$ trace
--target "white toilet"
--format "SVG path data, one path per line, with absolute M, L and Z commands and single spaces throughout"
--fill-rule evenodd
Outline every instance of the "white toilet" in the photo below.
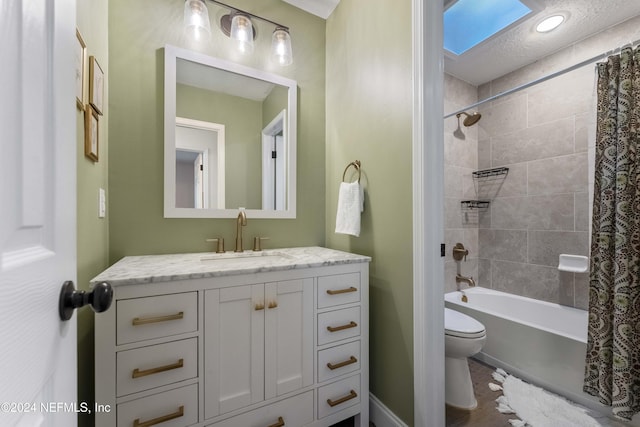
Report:
M 486 333 L 484 325 L 470 316 L 445 307 L 445 403 L 451 406 L 469 410 L 474 409 L 477 405 L 469 370 L 467 358 L 479 352 L 482 348 L 486 339 Z

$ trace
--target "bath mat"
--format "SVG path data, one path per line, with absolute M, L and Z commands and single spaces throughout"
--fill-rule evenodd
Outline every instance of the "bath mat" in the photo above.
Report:
M 518 427 L 597 427 L 601 426 L 598 422 L 587 414 L 587 410 L 573 404 L 562 397 L 530 384 L 524 382 L 500 369 L 493 373 L 493 379 L 502 384 L 489 383 L 490 389 L 494 391 L 502 390 L 504 394 L 496 400 L 498 404 L 497 409 L 502 413 L 515 413 L 521 420 L 508 420 L 512 425 Z

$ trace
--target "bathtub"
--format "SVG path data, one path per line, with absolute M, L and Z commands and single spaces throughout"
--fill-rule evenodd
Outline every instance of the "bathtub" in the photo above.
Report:
M 479 287 L 463 290 L 468 299 L 467 303 L 461 301 L 462 292 L 452 292 L 445 294 L 445 306 L 465 313 L 484 324 L 487 332 L 487 339 L 482 351 L 474 357 L 490 365 L 503 368 L 514 375 L 593 409 L 605 412 L 605 407 L 594 398 L 582 391 L 587 337 L 587 311 Z

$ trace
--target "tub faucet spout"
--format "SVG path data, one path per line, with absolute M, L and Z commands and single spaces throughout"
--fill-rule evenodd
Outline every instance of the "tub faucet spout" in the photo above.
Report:
M 458 291 L 460 291 L 461 290 L 460 283 L 467 283 L 468 287 L 472 287 L 476 286 L 475 280 L 471 277 L 462 276 L 461 274 L 456 274 L 456 283 L 458 286 Z

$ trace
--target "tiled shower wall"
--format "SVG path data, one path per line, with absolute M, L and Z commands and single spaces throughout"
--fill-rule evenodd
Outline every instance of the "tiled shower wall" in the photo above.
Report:
M 510 170 L 504 179 L 497 182 L 495 195 L 488 209 L 479 213 L 479 283 L 483 286 L 538 299 L 573 306 L 586 307 L 588 275 L 584 273 L 564 273 L 557 270 L 559 253 L 588 255 L 589 235 L 589 214 L 587 140 L 587 122 L 592 105 L 593 67 L 588 66 L 487 104 L 480 108 L 483 117 L 479 124 L 479 170 L 506 166 Z M 478 179 L 478 188 L 487 185 Z
M 446 255 L 445 262 L 445 293 L 456 289 L 455 277 L 456 271 L 456 264 L 452 256 L 452 248 L 458 242 L 463 244 L 469 251 L 467 260 L 460 263 L 462 275 L 478 278 L 478 216 L 472 217 L 461 211 L 461 201 L 475 198 L 475 194 L 472 179 L 472 172 L 477 170 L 478 160 L 478 126 L 466 127 L 462 124 L 463 117 L 459 120 L 454 116 L 444 120 L 444 146 L 445 216 L 444 220 L 445 228 Z M 477 88 L 460 80 L 445 74 L 444 87 L 444 112 L 456 111 L 476 102 L 478 94 Z
M 463 274 L 474 276 L 480 286 L 585 309 L 588 303 L 588 274 L 559 272 L 557 268 L 559 253 L 588 255 L 590 202 L 589 197 L 589 124 L 593 117 L 595 65 L 591 64 L 564 75 L 480 106 L 482 118 L 476 125 L 458 130 L 456 116 L 445 119 L 445 233 L 447 252 L 445 269 L 447 290 L 455 289 L 455 264 L 451 256 L 451 248 L 458 240 L 471 250 L 468 261 L 462 263 Z M 480 99 L 484 99 L 637 39 L 640 35 L 640 17 L 635 17 L 602 33 L 521 69 L 476 88 L 451 76 L 445 76 L 445 113 L 458 110 Z M 508 175 L 502 181 L 489 184 L 472 180 L 471 171 L 504 166 L 509 168 Z M 477 191 L 494 194 L 488 209 L 463 210 L 460 200 L 483 198 Z

